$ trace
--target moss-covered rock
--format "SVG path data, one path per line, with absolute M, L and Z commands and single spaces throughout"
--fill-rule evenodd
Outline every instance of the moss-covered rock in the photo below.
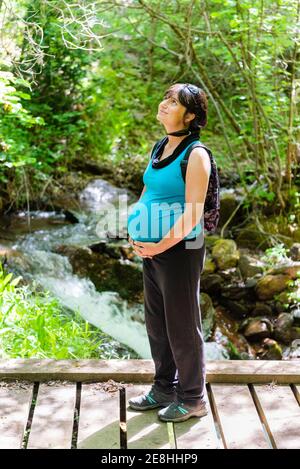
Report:
M 200 302 L 201 316 L 203 329 L 204 341 L 208 340 L 211 336 L 215 321 L 215 309 L 214 309 L 212 301 L 209 295 L 204 292 L 200 294 Z
M 288 282 L 291 278 L 287 275 L 282 274 L 276 275 L 271 275 L 267 274 L 258 280 L 255 288 L 257 297 L 261 300 L 265 300 L 272 299 L 276 293 L 278 294 L 287 288 Z
M 210 274 L 216 271 L 217 267 L 215 263 L 214 262 L 211 257 L 206 257 L 203 270 L 202 273 L 209 274 Z
M 258 350 L 257 354 L 261 360 L 281 360 L 283 356 L 283 352 L 281 347 L 278 342 L 273 339 L 269 338 L 265 338 L 262 343 L 262 346 L 260 350 Z
M 235 241 L 228 239 L 219 239 L 214 245 L 212 249 L 212 256 L 216 263 L 219 269 L 224 270 L 230 268 L 235 267 L 240 257 L 240 254 L 237 248 Z

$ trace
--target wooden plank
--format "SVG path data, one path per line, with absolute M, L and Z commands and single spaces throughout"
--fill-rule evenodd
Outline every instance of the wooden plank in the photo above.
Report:
M 227 448 L 230 449 L 266 449 L 270 448 L 268 441 L 265 436 L 262 425 L 258 416 L 254 402 L 247 386 L 245 385 L 213 384 L 211 386 L 216 406 Z
M 0 382 L 0 449 L 21 449 L 32 400 L 33 390 L 33 384 L 17 383 L 8 383 Z
M 81 390 L 77 447 L 77 449 L 120 449 L 119 419 L 119 392 L 106 392 L 100 384 L 105 384 L 103 383 L 83 384 Z
M 108 360 L 86 359 L 87 360 L 16 359 L 2 360 L 0 362 L 0 378 L 15 378 L 36 381 L 47 381 L 51 379 L 86 382 L 105 381 L 112 379 L 120 382 L 135 383 L 139 382 L 148 383 L 153 382 L 154 370 L 154 365 L 152 360 L 135 359 L 131 360 L 120 360 L 116 359 Z M 218 361 L 207 361 L 206 381 L 210 383 L 270 383 L 274 381 L 280 384 L 300 384 L 300 361 L 294 360 L 289 361 L 249 360 L 222 360 Z
M 169 431 L 173 432 L 173 425 L 167 423 L 160 420 L 157 414 L 160 408 L 144 411 L 136 411 L 127 406 L 127 416 L 128 424 L 127 422 L 128 440 L 128 449 L 175 449 L 172 443 L 172 437 L 169 436 Z M 130 387 L 126 388 L 127 394 L 126 392 L 127 399 L 146 393 L 151 389 L 151 385 L 133 385 Z
M 72 436 L 74 413 L 76 398 L 76 385 L 72 383 L 62 384 L 64 383 L 44 384 L 40 385 L 30 433 L 27 448 L 32 449 L 70 449 L 72 442 Z
M 254 388 L 267 421 L 276 445 L 277 449 L 296 449 L 300 448 L 300 407 L 289 385 L 272 386 L 260 385 L 256 385 Z
M 293 383 L 300 384 L 300 361 L 296 362 L 295 360 L 291 361 L 274 360 L 225 360 L 223 361 L 207 361 L 207 368 L 208 371 L 206 380 L 210 383 L 235 383 L 239 384 L 258 383 L 269 383 L 274 382 L 288 384 Z
M 119 417 L 120 413 L 119 400 L 119 391 L 113 392 L 106 392 L 102 390 L 100 385 L 105 383 L 96 383 L 92 384 L 82 384 L 77 449 L 120 449 L 120 438 Z M 131 409 L 127 406 L 127 439 L 128 449 L 139 448 L 170 448 L 168 440 L 168 433 L 166 424 L 160 421 L 157 416 L 158 409 L 138 412 Z M 129 398 L 148 392 L 151 387 L 150 385 L 129 385 L 126 386 L 126 403 Z
M 176 440 L 176 445 L 177 449 L 221 449 L 223 446 L 217 436 L 212 412 L 207 394 L 204 397 L 207 403 L 208 415 L 200 418 L 193 417 L 184 422 L 176 423 L 174 425 Z
M 65 380 L 77 382 L 86 382 L 107 381 L 110 379 L 120 382 L 140 382 L 147 383 L 153 381 L 154 366 L 152 360 L 120 360 L 116 359 L 106 360 L 91 359 L 75 360 L 35 359 L 15 359 L 3 360 L 0 360 L 0 378 L 13 378 L 24 379 L 34 381 Z

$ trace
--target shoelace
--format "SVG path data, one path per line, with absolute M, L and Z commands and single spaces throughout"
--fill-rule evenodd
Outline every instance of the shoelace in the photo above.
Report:
M 153 390 L 149 390 L 151 391 L 146 395 L 146 397 L 151 404 L 156 404 L 157 402 L 153 396 Z
M 184 408 L 184 403 L 180 402 L 182 403 L 175 404 L 177 403 L 172 403 L 170 406 L 170 410 L 174 410 L 175 412 L 178 411 L 182 414 L 187 414 L 188 412 L 188 410 Z
M 187 414 L 188 412 L 188 410 L 183 407 L 184 405 L 185 404 L 181 403 L 177 405 L 177 409 L 183 414 Z

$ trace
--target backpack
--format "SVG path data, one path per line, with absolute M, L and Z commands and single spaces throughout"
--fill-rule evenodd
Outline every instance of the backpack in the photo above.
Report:
M 185 179 L 188 161 L 189 156 L 192 150 L 197 147 L 201 147 L 205 149 L 208 153 L 210 158 L 211 166 L 211 172 L 209 180 L 207 192 L 204 205 L 204 228 L 206 232 L 213 233 L 215 232 L 218 225 L 219 220 L 220 216 L 220 184 L 216 161 L 215 160 L 210 149 L 204 145 L 200 143 L 197 143 L 190 145 L 186 152 L 184 157 L 180 163 L 182 176 L 184 181 Z
M 211 170 L 206 197 L 204 205 L 204 228 L 207 233 L 215 233 L 220 217 L 220 184 L 216 161 L 215 160 L 210 149 L 203 144 L 195 142 L 195 143 L 189 146 L 184 157 L 180 162 L 182 177 L 185 183 L 185 179 L 189 156 L 192 150 L 197 147 L 205 148 L 209 155 L 211 164 Z M 151 153 L 151 160 L 157 154 L 158 150 L 165 140 L 165 138 L 155 143 Z

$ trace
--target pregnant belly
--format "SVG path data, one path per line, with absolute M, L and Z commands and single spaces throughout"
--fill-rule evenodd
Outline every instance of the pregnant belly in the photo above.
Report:
M 183 210 L 179 203 L 176 207 L 172 206 L 166 203 L 159 204 L 157 203 L 150 203 L 146 204 L 140 202 L 135 205 L 129 213 L 127 221 L 127 228 L 129 236 L 135 241 L 156 242 L 160 241 L 169 231 L 176 221 L 181 215 Z

